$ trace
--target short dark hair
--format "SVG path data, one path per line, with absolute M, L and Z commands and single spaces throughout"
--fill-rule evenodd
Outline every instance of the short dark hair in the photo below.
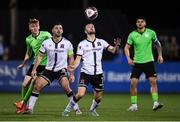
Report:
M 61 22 L 59 21 L 57 21 L 53 23 L 52 28 L 56 25 L 60 25 L 63 26 Z
M 138 19 L 143 19 L 145 22 L 146 20 L 144 16 L 139 16 L 136 18 L 136 22 Z
M 85 30 L 86 30 L 86 26 L 89 24 L 93 24 L 94 26 L 94 23 L 93 22 L 89 22 L 85 24 L 84 29 Z

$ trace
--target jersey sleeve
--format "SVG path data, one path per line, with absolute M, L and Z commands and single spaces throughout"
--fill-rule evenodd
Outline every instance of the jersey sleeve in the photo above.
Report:
M 77 53 L 75 54 L 80 55 L 82 56 L 83 54 L 83 48 L 82 43 L 79 43 L 77 49 Z
M 127 42 L 129 45 L 133 45 L 133 43 L 132 34 L 129 34 L 127 41 Z
M 108 41 L 106 41 L 102 39 L 103 49 L 107 49 L 110 45 L 106 42 Z
M 46 52 L 45 45 L 45 40 L 41 45 L 40 50 L 39 48 L 39 52 L 44 53 Z
M 154 42 L 158 41 L 157 36 L 155 31 L 152 31 L 152 38 L 153 42 Z
M 29 40 L 26 38 L 26 42 L 27 50 L 31 51 L 31 48 Z
M 73 49 L 73 47 L 71 43 L 69 43 L 68 50 L 68 56 L 70 56 L 74 54 Z

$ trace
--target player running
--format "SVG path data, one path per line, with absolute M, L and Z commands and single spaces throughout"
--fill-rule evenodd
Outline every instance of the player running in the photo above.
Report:
M 51 34 L 49 32 L 45 31 L 40 31 L 40 27 L 39 20 L 34 18 L 32 19 L 30 19 L 28 25 L 29 25 L 29 29 L 31 33 L 26 39 L 27 50 L 23 61 L 22 64 L 21 64 L 16 68 L 21 69 L 22 69 L 31 57 L 33 54 L 34 56 L 34 60 L 36 59 L 39 51 L 39 49 L 43 41 L 51 37 Z M 20 102 L 15 102 L 14 104 L 17 109 L 16 112 L 17 114 L 21 114 L 23 111 L 28 109 L 28 105 L 27 102 L 29 98 L 32 91 L 33 79 L 32 81 L 31 72 L 34 65 L 34 61 L 31 65 L 24 78 L 24 82 L 23 82 L 21 91 L 22 99 Z M 40 64 L 37 69 L 37 74 L 39 75 L 45 68 L 47 58 L 46 55 L 44 55 L 41 60 Z

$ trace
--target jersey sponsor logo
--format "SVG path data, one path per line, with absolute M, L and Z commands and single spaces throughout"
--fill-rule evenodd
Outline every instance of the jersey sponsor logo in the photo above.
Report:
M 100 47 L 98 48 L 93 48 L 85 50 L 85 52 L 89 52 L 94 51 L 92 52 L 99 51 L 102 49 Z
M 51 52 L 60 53 L 64 52 L 64 50 L 52 49 L 48 50 Z

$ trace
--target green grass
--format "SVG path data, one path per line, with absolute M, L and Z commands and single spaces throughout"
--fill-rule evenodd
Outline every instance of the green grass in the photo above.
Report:
M 35 107 L 34 113 L 31 115 L 19 115 L 15 114 L 15 108 L 13 105 L 14 102 L 20 100 L 20 94 L 8 93 L 0 93 L 0 121 L 141 121 L 139 120 L 148 121 L 180 121 L 180 95 L 178 94 L 161 94 L 160 96 L 160 100 L 164 103 L 164 107 L 156 112 L 152 111 L 152 103 L 151 96 L 148 94 L 139 94 L 138 99 L 139 110 L 135 112 L 128 112 L 127 109 L 129 107 L 130 103 L 130 99 L 129 94 L 105 94 L 104 96 L 101 104 L 97 111 L 100 115 L 99 117 L 95 117 L 89 116 L 87 112 L 90 105 L 93 97 L 92 94 L 87 94 L 83 99 L 79 101 L 79 105 L 83 113 L 82 115 L 78 116 L 77 117 L 73 111 L 71 112 L 69 117 L 62 117 L 61 114 L 65 107 L 68 101 L 66 95 L 62 94 L 47 94 L 43 93 L 40 95 Z

